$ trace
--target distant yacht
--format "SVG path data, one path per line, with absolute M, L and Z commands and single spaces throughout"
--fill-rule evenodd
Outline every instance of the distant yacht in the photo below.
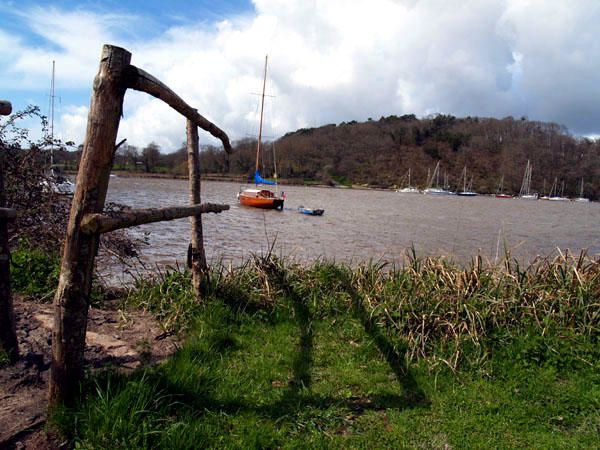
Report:
M 499 186 L 495 195 L 496 198 L 512 198 L 512 195 L 504 193 L 504 175 L 503 174 L 499 185 Z
M 404 193 L 420 193 L 420 190 L 416 188 L 411 185 L 411 170 L 409 167 L 407 175 L 408 179 L 408 183 L 406 187 L 397 190 L 397 192 Z
M 583 196 L 584 181 L 582 177 L 581 182 L 581 184 L 579 197 L 575 198 L 574 201 L 577 202 L 589 202 L 589 199 L 584 197 Z
M 472 186 L 473 180 L 471 176 L 471 178 L 468 185 L 467 184 L 467 167 L 465 166 L 463 170 L 462 176 L 463 180 L 463 190 L 459 192 L 457 192 L 457 195 L 462 196 L 472 197 L 477 195 L 477 193 L 472 190 Z
M 569 201 L 569 199 L 563 196 L 564 186 L 564 181 L 559 194 L 559 191 L 557 177 L 555 177 L 549 196 L 543 199 L 550 201 Z
M 448 189 L 440 188 L 439 185 L 439 166 L 440 162 L 438 161 L 436 165 L 433 173 L 430 179 L 428 179 L 428 186 L 423 192 L 424 194 L 433 195 L 453 195 Z M 436 183 L 436 187 L 433 187 L 433 181 L 435 177 Z
M 538 200 L 538 193 L 531 193 L 530 188 L 531 183 L 532 167 L 528 159 L 520 191 L 518 197 L 522 199 L 529 200 Z

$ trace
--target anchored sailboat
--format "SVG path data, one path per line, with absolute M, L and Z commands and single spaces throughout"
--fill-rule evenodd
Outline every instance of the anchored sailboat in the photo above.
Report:
M 462 176 L 463 180 L 463 190 L 457 193 L 457 195 L 462 196 L 467 196 L 472 197 L 477 195 L 477 193 L 472 190 L 472 186 L 473 180 L 472 176 L 467 186 L 467 170 L 466 165 L 463 170 Z
M 582 177 L 581 182 L 581 184 L 579 197 L 575 198 L 574 201 L 579 202 L 589 202 L 589 199 L 584 197 L 583 198 L 584 181 Z
M 238 194 L 238 200 L 242 205 L 266 209 L 278 209 L 282 211 L 285 197 L 278 192 L 274 192 L 268 189 L 262 189 L 258 188 L 259 185 L 270 185 L 277 186 L 277 173 L 274 174 L 275 181 L 270 181 L 263 178 L 260 172 L 259 167 L 262 133 L 264 105 L 267 72 L 268 56 L 266 56 L 265 60 L 263 84 L 261 98 L 260 120 L 259 125 L 259 131 L 256 154 L 256 163 L 255 168 L 254 181 L 257 187 L 242 190 Z
M 416 188 L 411 185 L 411 169 L 409 168 L 407 173 L 408 183 L 405 187 L 397 190 L 397 192 L 404 193 L 420 193 L 419 189 Z
M 439 187 L 439 166 L 440 162 L 438 161 L 436 165 L 433 173 L 428 181 L 428 187 L 422 192 L 430 195 L 451 195 L 452 193 L 448 189 Z M 433 187 L 433 182 L 434 178 L 436 181 L 436 187 Z M 447 185 L 447 182 L 444 183 Z
M 532 167 L 528 159 L 521 187 L 519 194 L 519 198 L 529 200 L 538 200 L 538 194 L 530 192 L 531 179 L 532 171 Z
M 512 195 L 508 194 L 504 192 L 504 175 L 502 175 L 502 177 L 496 193 L 495 196 L 497 198 L 512 198 Z

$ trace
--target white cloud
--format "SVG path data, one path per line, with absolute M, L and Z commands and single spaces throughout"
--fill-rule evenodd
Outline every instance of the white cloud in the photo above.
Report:
M 264 56 L 268 52 L 270 59 L 268 90 L 273 96 L 269 135 L 279 135 L 296 128 L 394 114 L 441 112 L 459 115 L 520 116 L 561 122 L 576 132 L 590 134 L 600 132 L 600 86 L 595 81 L 600 68 L 600 33 L 596 25 L 600 18 L 600 3 L 590 0 L 458 0 L 452 1 L 346 0 L 255 0 L 255 15 L 234 18 L 215 24 L 189 24 L 172 27 L 148 40 L 140 40 L 134 30 L 147 22 L 139 17 L 53 9 L 35 9 L 24 13 L 31 28 L 53 45 L 52 50 L 29 45 L 0 31 L 0 57 L 17 59 L 12 69 L 1 72 L 24 86 L 46 86 L 51 58 L 56 58 L 64 76 L 57 87 L 89 89 L 97 68 L 101 43 L 108 42 L 128 48 L 133 54 L 133 63 L 159 78 L 235 139 L 255 132 L 257 97 L 251 94 L 260 90 Z M 141 147 L 153 140 L 170 151 L 184 142 L 185 121 L 156 100 L 137 93 L 127 93 L 120 136 Z M 87 107 L 76 104 L 60 118 L 73 140 L 82 140 Z

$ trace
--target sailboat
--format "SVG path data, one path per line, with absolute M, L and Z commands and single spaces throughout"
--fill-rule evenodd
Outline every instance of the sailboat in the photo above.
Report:
M 60 173 L 54 165 L 54 112 L 55 90 L 55 60 L 52 64 L 51 92 L 50 97 L 50 133 L 49 137 L 50 141 L 50 165 L 48 177 L 46 181 L 44 181 L 45 188 L 55 193 L 60 194 L 70 195 L 74 194 L 75 188 L 75 184 L 66 177 Z
M 504 176 L 503 174 L 497 191 L 495 195 L 496 198 L 511 198 L 513 197 L 509 194 L 506 194 L 504 191 L 504 185 L 503 187 L 504 181 Z
M 407 175 L 408 179 L 408 183 L 406 187 L 397 190 L 397 192 L 404 193 L 420 193 L 419 189 L 416 188 L 411 185 L 411 170 L 409 167 Z
M 466 165 L 463 170 L 462 176 L 463 180 L 463 190 L 457 193 L 457 195 L 461 196 L 465 196 L 472 197 L 477 195 L 477 193 L 473 191 L 472 190 L 472 183 L 473 181 L 472 176 L 468 186 L 467 183 L 467 170 Z
M 557 181 L 557 177 L 555 177 L 550 193 L 546 200 L 553 201 L 569 201 L 569 199 L 563 196 L 564 186 L 564 182 L 562 187 L 559 192 L 558 182 Z
M 581 184 L 579 197 L 575 198 L 574 201 L 579 202 L 589 202 L 589 199 L 584 197 L 583 196 L 584 181 L 582 177 L 581 182 Z
M 424 194 L 435 195 L 451 195 L 452 193 L 448 189 L 440 188 L 439 185 L 439 166 L 440 162 L 438 161 L 436 165 L 433 173 L 428 181 L 428 186 L 423 192 Z M 434 177 L 436 180 L 436 187 L 433 187 L 433 183 Z
M 237 196 L 240 204 L 247 206 L 255 207 L 265 209 L 277 209 L 282 210 L 285 198 L 283 194 L 266 189 L 259 188 L 259 185 L 272 185 L 277 186 L 277 181 L 272 181 L 264 179 L 260 174 L 259 167 L 262 133 L 264 105 L 267 72 L 268 56 L 265 59 L 264 74 L 261 98 L 261 102 L 259 130 L 256 153 L 256 162 L 254 180 L 256 188 L 249 188 L 240 191 Z M 276 170 L 273 178 L 277 179 Z
M 532 167 L 528 159 L 527 163 L 519 195 L 519 198 L 529 200 L 538 200 L 538 195 L 530 192 L 531 179 L 532 171 Z

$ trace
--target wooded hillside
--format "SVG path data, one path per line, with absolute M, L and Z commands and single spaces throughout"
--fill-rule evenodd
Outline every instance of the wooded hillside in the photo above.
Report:
M 559 186 L 564 181 L 565 195 L 578 196 L 581 180 L 583 176 L 585 195 L 597 198 L 600 194 L 600 143 L 587 139 L 579 139 L 569 135 L 565 128 L 555 124 L 512 119 L 464 118 L 442 115 L 426 119 L 417 119 L 413 114 L 399 117 L 392 116 L 360 123 L 354 122 L 328 125 L 312 129 L 302 129 L 286 135 L 276 142 L 279 175 L 283 178 L 297 178 L 354 183 L 385 187 L 401 186 L 407 181 L 402 179 L 411 168 L 411 183 L 425 188 L 428 170 L 432 171 L 439 160 L 442 173 L 447 172 L 450 186 L 462 185 L 461 172 L 466 164 L 469 176 L 473 176 L 473 189 L 483 193 L 494 193 L 503 175 L 505 190 L 518 194 L 527 160 L 533 165 L 532 189 L 542 193 L 544 185 L 547 194 L 556 176 Z
M 354 121 L 302 129 L 287 134 L 274 142 L 277 158 L 277 167 L 280 179 L 296 182 L 312 182 L 328 184 L 360 184 L 376 187 L 400 187 L 406 184 L 406 171 L 411 170 L 411 183 L 420 187 L 426 187 L 428 170 L 433 171 L 436 163 L 440 161 L 440 182 L 447 173 L 450 186 L 462 188 L 461 172 L 466 164 L 469 178 L 473 176 L 473 189 L 481 193 L 495 193 L 503 175 L 505 192 L 515 194 L 519 192 L 527 160 L 533 165 L 532 190 L 547 195 L 556 177 L 559 188 L 564 182 L 564 195 L 574 197 L 579 195 L 581 179 L 584 178 L 584 196 L 594 199 L 600 198 L 600 141 L 571 136 L 565 127 L 552 123 L 537 122 L 509 117 L 502 119 L 468 117 L 463 119 L 444 114 L 418 120 L 414 115 L 384 117 L 365 122 Z M 115 159 L 115 169 L 148 172 L 162 172 L 185 175 L 187 170 L 185 147 L 166 155 L 154 142 L 141 150 L 126 144 L 120 148 Z M 204 173 L 234 175 L 243 178 L 252 176 L 255 163 L 256 140 L 245 139 L 236 142 L 228 165 L 223 151 L 215 147 L 206 147 L 201 154 L 201 166 Z M 273 172 L 271 145 L 265 143 L 263 147 L 263 172 L 269 177 Z

